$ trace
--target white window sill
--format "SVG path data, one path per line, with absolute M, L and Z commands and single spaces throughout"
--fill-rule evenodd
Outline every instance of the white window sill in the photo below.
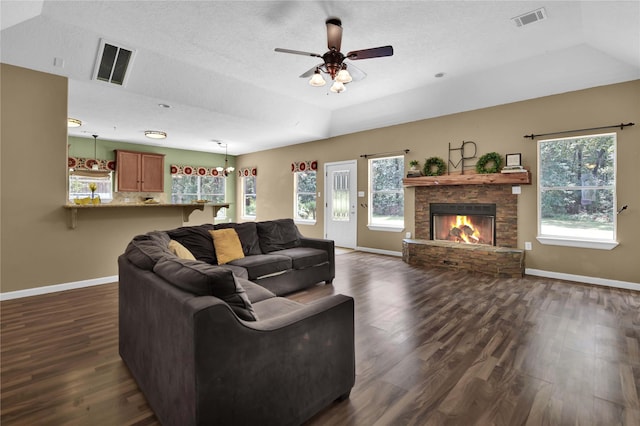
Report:
M 305 225 L 314 225 L 316 224 L 316 220 L 308 220 L 298 219 L 294 219 L 294 223 L 296 224 Z
M 394 227 L 379 225 L 373 225 L 369 224 L 370 225 L 367 225 L 368 229 L 374 231 L 397 232 L 402 232 L 404 229 L 404 227 Z
M 256 217 L 254 216 L 241 216 L 242 221 L 243 220 L 250 221 L 256 221 Z
M 563 246 L 606 250 L 611 250 L 618 246 L 618 241 L 600 240 L 573 239 L 549 236 L 539 236 L 535 238 L 542 244 L 547 245 Z

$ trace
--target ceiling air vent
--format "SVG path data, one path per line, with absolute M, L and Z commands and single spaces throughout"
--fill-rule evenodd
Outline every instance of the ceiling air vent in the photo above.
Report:
M 135 51 L 117 44 L 101 40 L 100 44 L 95 68 L 94 79 L 96 80 L 123 86 L 125 85 L 127 77 L 127 71 L 133 60 Z
M 521 15 L 513 18 L 512 19 L 516 24 L 519 27 L 543 20 L 547 18 L 546 12 L 544 8 L 538 9 Z

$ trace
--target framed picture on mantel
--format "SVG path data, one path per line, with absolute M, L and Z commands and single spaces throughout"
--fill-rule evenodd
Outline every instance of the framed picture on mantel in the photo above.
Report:
M 508 166 L 521 166 L 521 153 L 517 153 L 515 154 L 507 154 L 506 157 L 505 165 Z

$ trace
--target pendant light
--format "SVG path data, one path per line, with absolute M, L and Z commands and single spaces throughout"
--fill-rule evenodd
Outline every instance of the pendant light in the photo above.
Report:
M 233 167 L 228 165 L 228 154 L 227 147 L 228 149 L 228 144 L 224 144 L 225 150 L 225 156 L 224 167 L 218 167 L 215 169 L 226 177 L 234 171 L 236 169 Z M 223 143 L 218 141 L 218 145 L 222 147 Z
M 94 162 L 91 167 L 91 170 L 98 171 L 99 169 L 99 167 L 97 157 L 97 139 L 98 135 L 94 134 L 93 133 L 94 143 Z

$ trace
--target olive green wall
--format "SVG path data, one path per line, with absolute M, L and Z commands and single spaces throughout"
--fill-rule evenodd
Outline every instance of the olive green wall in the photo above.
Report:
M 95 150 L 97 158 L 105 160 L 115 160 L 115 149 L 165 154 L 164 170 L 164 187 L 167 201 L 170 202 L 171 186 L 170 164 L 209 167 L 223 166 L 225 158 L 224 154 L 206 153 L 196 151 L 175 149 L 158 146 L 143 145 L 107 140 L 98 137 Z M 88 158 L 94 158 L 94 139 L 81 138 L 72 136 L 68 138 L 69 156 Z M 226 216 L 235 220 L 236 178 L 234 173 L 226 179 L 227 200 L 231 203 Z M 210 223 L 213 212 L 211 207 L 206 207 L 204 211 L 195 211 L 190 217 L 189 224 Z M 235 156 L 228 156 L 228 162 L 230 166 L 235 166 Z
M 4 293 L 60 284 L 97 281 L 117 275 L 117 259 L 133 236 L 155 229 L 169 229 L 183 225 L 181 208 L 116 208 L 79 210 L 76 230 L 69 227 L 70 213 L 62 207 L 66 203 L 67 185 L 67 130 L 66 125 L 68 84 L 65 78 L 4 64 L 0 64 L 1 91 L 0 114 L 1 125 L 0 140 L 0 292 Z M 166 153 L 168 162 L 184 163 L 198 160 L 198 165 L 216 165 L 214 155 L 205 154 L 213 163 L 206 163 L 203 154 L 199 153 L 109 142 L 98 139 L 98 157 L 115 147 Z M 203 212 L 198 211 L 191 214 L 188 224 L 211 222 L 213 218 L 212 208 L 206 208 Z M 93 157 L 93 140 L 83 141 L 72 141 L 89 145 L 86 156 Z M 79 147 L 71 150 L 74 156 L 83 156 L 85 151 Z
M 533 243 L 533 250 L 526 252 L 526 267 L 530 269 L 640 283 L 638 256 L 640 252 L 640 213 L 640 125 L 617 131 L 617 197 L 619 206 L 629 204 L 628 210 L 618 216 L 618 247 L 610 251 L 541 245 L 536 240 L 537 230 L 536 159 L 537 143 L 522 135 L 595 127 L 624 122 L 640 123 L 640 80 L 594 88 L 393 126 L 288 147 L 242 155 L 237 158 L 238 167 L 258 167 L 257 220 L 292 217 L 293 181 L 290 166 L 293 161 L 317 160 L 320 173 L 327 162 L 358 159 L 358 190 L 368 195 L 367 161 L 359 155 L 410 149 L 406 157 L 407 169 L 409 160 L 418 159 L 423 165 L 425 158 L 433 156 L 448 159 L 448 143 L 457 148 L 463 141 L 476 141 L 479 156 L 494 151 L 501 154 L 522 153 L 523 165 L 532 170 L 533 184 L 523 186 L 518 205 L 518 247 L 523 248 L 525 240 Z M 408 230 L 414 235 L 414 188 L 405 188 L 405 230 L 401 233 L 370 231 L 367 227 L 367 209 L 359 204 L 367 202 L 367 198 L 359 198 L 357 240 L 359 247 L 400 253 L 402 240 Z M 318 222 L 314 225 L 299 225 L 305 235 L 319 237 L 323 236 L 324 210 L 318 207 Z M 324 175 L 318 173 L 318 191 L 322 193 L 317 205 L 324 205 Z M 238 180 L 238 203 L 241 203 L 241 188 Z

